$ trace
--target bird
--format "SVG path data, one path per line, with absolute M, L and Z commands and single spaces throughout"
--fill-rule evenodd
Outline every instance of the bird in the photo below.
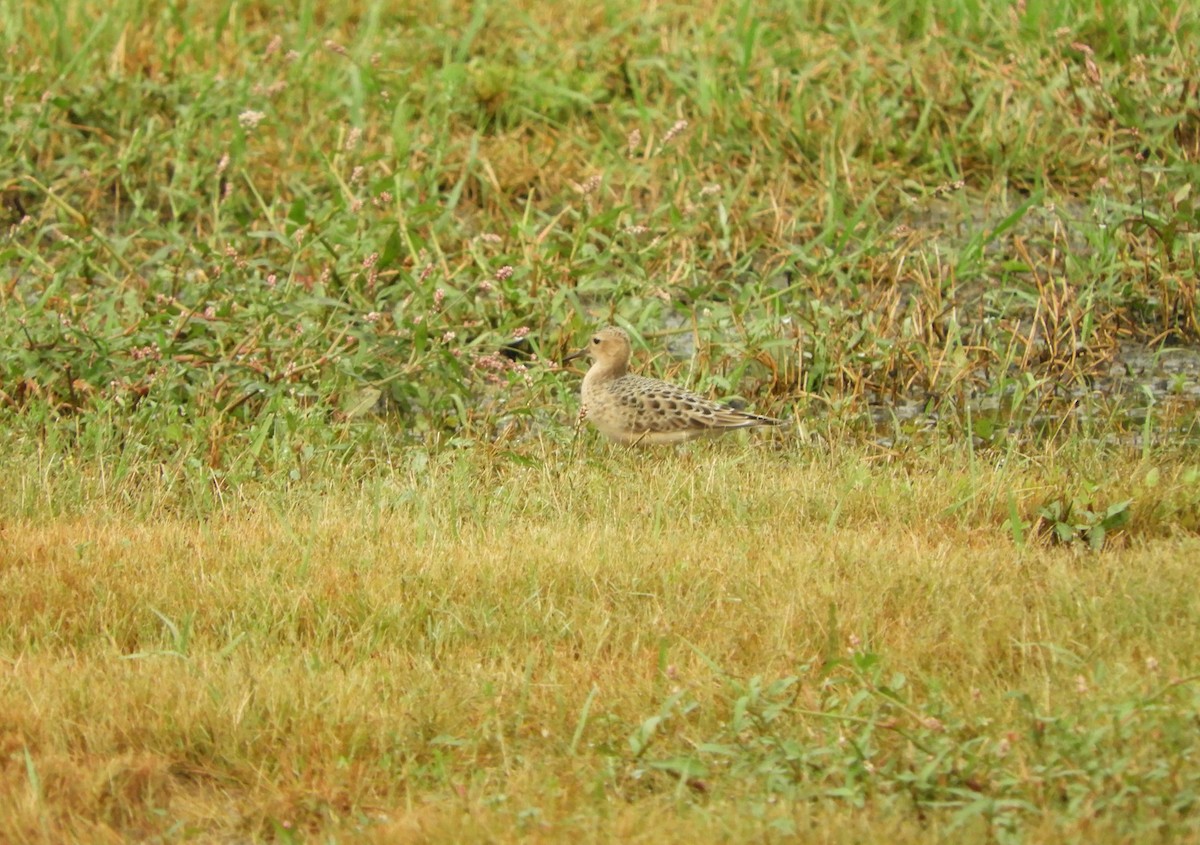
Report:
M 618 327 L 608 326 L 597 331 L 585 347 L 565 358 L 563 364 L 586 355 L 592 362 L 583 379 L 581 419 L 585 418 L 603 435 L 616 442 L 631 445 L 651 445 L 681 443 L 708 434 L 718 434 L 729 430 L 759 426 L 777 426 L 786 424 L 785 420 L 749 413 L 712 401 L 665 381 L 628 373 L 632 347 L 628 334 Z

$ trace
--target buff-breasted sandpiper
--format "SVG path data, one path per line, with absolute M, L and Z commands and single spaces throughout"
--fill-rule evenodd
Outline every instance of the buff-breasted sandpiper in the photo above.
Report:
M 609 439 L 626 444 L 666 444 L 683 442 L 708 434 L 749 427 L 782 425 L 787 421 L 749 413 L 709 400 L 670 383 L 628 373 L 632 345 L 626 332 L 616 327 L 606 327 L 595 333 L 584 348 L 566 358 L 563 363 L 586 355 L 593 361 L 583 380 L 581 414 Z

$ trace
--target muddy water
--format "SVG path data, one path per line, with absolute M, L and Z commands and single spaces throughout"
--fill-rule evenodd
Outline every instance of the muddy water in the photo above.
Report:
M 963 408 L 932 400 L 871 398 L 868 415 L 884 446 L 897 446 L 936 426 L 947 413 L 955 413 L 964 425 L 969 425 L 977 440 L 984 443 L 1013 438 L 1050 436 L 1064 430 L 1138 447 L 1143 445 L 1190 444 L 1200 446 L 1200 349 L 1192 347 L 1170 347 L 1156 350 L 1134 344 L 1125 344 L 1108 370 L 1085 385 L 1073 385 L 1051 396 L 1021 396 L 1017 381 L 1007 390 L 979 395 L 968 400 Z

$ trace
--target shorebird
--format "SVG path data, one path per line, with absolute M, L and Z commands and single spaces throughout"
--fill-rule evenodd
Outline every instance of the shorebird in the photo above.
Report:
M 706 434 L 717 434 L 728 430 L 758 426 L 775 426 L 785 424 L 784 420 L 748 413 L 707 399 L 668 382 L 628 373 L 631 346 L 628 334 L 618 327 L 605 327 L 596 332 L 584 348 L 564 359 L 564 363 L 586 355 L 593 361 L 583 380 L 581 417 L 585 417 L 607 438 L 623 444 L 666 444 L 684 442 Z

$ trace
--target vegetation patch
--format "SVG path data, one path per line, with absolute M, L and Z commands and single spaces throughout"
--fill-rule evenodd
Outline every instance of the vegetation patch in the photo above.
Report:
M 1185 3 L 821 3 L 550 3 L 208 7 L 73 0 L 0 9 L 0 473 L 0 841 L 726 841 L 1197 841 L 1195 716 L 1200 326 L 1197 315 L 1198 11 Z M 678 449 L 624 451 L 578 425 L 579 372 L 561 359 L 605 323 L 630 333 L 636 370 L 793 425 Z

